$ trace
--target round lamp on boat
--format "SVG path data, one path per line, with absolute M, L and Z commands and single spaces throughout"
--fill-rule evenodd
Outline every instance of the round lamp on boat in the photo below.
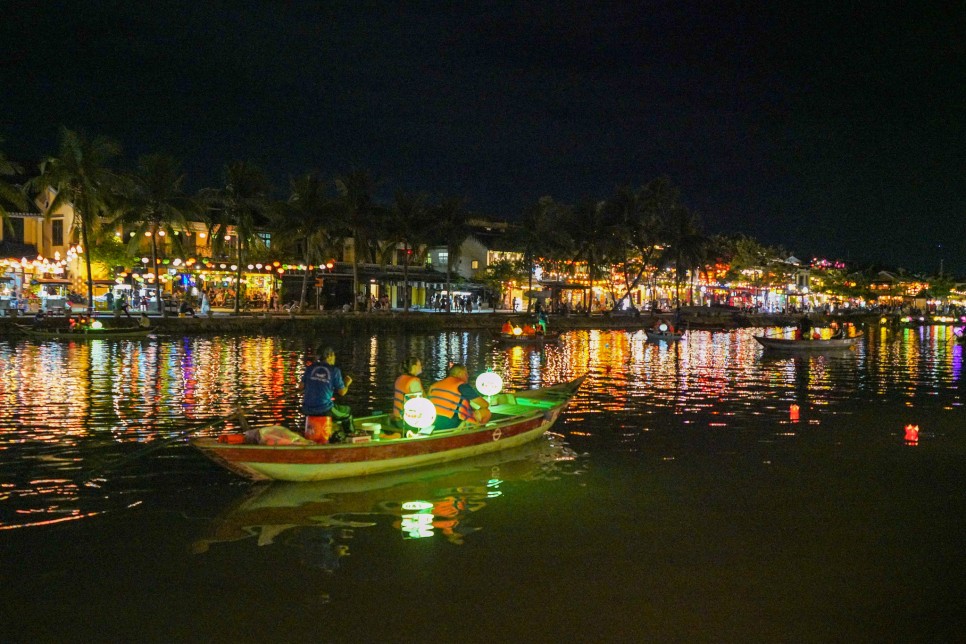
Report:
M 496 395 L 502 390 L 503 384 L 502 378 L 497 373 L 490 371 L 479 374 L 476 380 L 476 389 L 482 394 L 486 396 Z
M 415 397 L 405 401 L 403 417 L 406 424 L 418 429 L 423 429 L 432 425 L 436 418 L 436 409 L 432 402 L 426 398 L 420 397 Z
M 516 327 L 513 327 L 513 335 L 518 336 L 522 335 L 522 328 L 518 326 L 514 326 Z
M 659 331 L 663 333 L 667 332 L 669 328 L 667 324 L 663 322 L 658 326 Z
M 103 326 L 101 322 L 97 320 L 95 320 L 90 325 L 92 329 L 101 329 Z

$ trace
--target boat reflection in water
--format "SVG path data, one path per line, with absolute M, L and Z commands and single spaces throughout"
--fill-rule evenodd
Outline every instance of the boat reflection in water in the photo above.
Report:
M 195 554 L 206 553 L 213 545 L 255 539 L 260 546 L 281 544 L 299 550 L 305 564 L 331 571 L 340 568 L 340 559 L 349 554 L 348 542 L 356 529 L 388 524 L 400 533 L 402 539 L 443 538 L 454 544 L 462 544 L 468 535 L 481 529 L 470 521 L 470 516 L 503 495 L 504 483 L 549 481 L 582 473 L 585 459 L 568 447 L 559 435 L 549 434 L 536 441 L 517 448 L 437 466 L 379 475 L 312 483 L 276 482 L 258 486 L 211 523 L 206 534 L 193 543 Z

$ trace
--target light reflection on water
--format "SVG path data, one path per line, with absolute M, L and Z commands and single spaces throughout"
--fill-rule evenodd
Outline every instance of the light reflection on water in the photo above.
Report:
M 661 436 L 661 449 L 668 453 L 692 448 L 697 431 L 710 440 L 734 440 L 750 431 L 756 441 L 794 435 L 803 426 L 819 426 L 837 416 L 861 414 L 880 407 L 927 416 L 939 410 L 962 410 L 962 346 L 957 346 L 948 327 L 892 330 L 874 328 L 855 350 L 821 355 L 765 355 L 752 336 L 762 331 L 691 332 L 679 343 L 650 343 L 641 331 L 573 331 L 564 334 L 559 345 L 543 347 L 496 347 L 487 333 L 471 332 L 319 338 L 229 337 L 76 342 L 0 341 L 0 503 L 0 529 L 83 517 L 140 503 L 166 481 L 191 487 L 199 481 L 228 477 L 184 445 L 183 434 L 243 404 L 257 421 L 288 424 L 298 421 L 297 383 L 307 350 L 315 344 L 333 344 L 343 369 L 355 378 L 348 400 L 357 415 L 386 409 L 397 364 L 408 355 L 423 357 L 425 383 L 441 377 L 451 362 L 466 362 L 473 372 L 492 368 L 503 374 L 508 389 L 529 388 L 565 381 L 587 372 L 590 377 L 557 428 L 576 445 L 594 452 L 647 452 L 649 437 Z M 788 412 L 793 403 L 801 408 L 801 423 L 792 423 Z M 86 484 L 96 476 L 96 494 Z M 141 452 L 154 445 L 164 449 Z

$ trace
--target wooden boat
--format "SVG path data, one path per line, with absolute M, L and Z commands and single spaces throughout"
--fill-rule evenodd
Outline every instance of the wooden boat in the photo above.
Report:
M 683 337 L 683 333 L 673 333 L 669 331 L 664 331 L 664 332 L 657 330 L 649 329 L 645 331 L 646 340 L 650 342 L 672 342 L 681 340 Z
M 141 327 L 104 327 L 97 329 L 79 327 L 73 330 L 66 328 L 35 327 L 27 325 L 17 324 L 18 330 L 29 337 L 48 339 L 71 340 L 110 339 L 145 338 L 153 329 Z
M 210 523 L 204 535 L 193 544 L 195 553 L 207 551 L 213 544 L 255 539 L 259 546 L 288 542 L 278 537 L 299 529 L 327 530 L 333 526 L 359 528 L 374 527 L 381 518 L 392 519 L 407 538 L 416 518 L 422 519 L 421 526 L 429 536 L 434 532 L 452 540 L 478 528 L 468 526 L 471 514 L 487 505 L 503 482 L 532 482 L 557 478 L 564 471 L 575 475 L 580 469 L 579 457 L 561 442 L 544 436 L 520 447 L 411 471 L 400 471 L 371 476 L 306 483 L 275 482 L 253 486 Z
M 850 350 L 863 334 L 859 333 L 855 336 L 825 339 L 794 339 L 760 336 L 753 336 L 765 349 L 775 350 L 804 352 L 811 351 Z
M 469 425 L 462 429 L 436 431 L 424 436 L 390 439 L 379 437 L 367 442 L 326 445 L 296 445 L 274 446 L 224 443 L 213 437 L 195 438 L 190 443 L 217 463 L 239 474 L 255 480 L 315 481 L 370 475 L 441 463 L 515 447 L 541 436 L 555 423 L 586 376 L 582 376 L 570 382 L 544 388 L 495 395 L 491 403 L 492 419 L 485 426 Z M 353 420 L 357 429 L 378 424 L 382 432 L 395 431 L 389 427 L 387 413 Z
M 553 344 L 558 342 L 560 337 L 561 331 L 553 331 L 545 334 L 523 335 L 525 334 L 518 335 L 502 333 L 502 332 L 496 334 L 496 338 L 499 343 L 509 345 L 520 345 L 522 344 L 535 345 Z

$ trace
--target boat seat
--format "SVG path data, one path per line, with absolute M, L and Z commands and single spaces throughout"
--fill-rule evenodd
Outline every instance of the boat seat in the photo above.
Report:
M 518 404 L 506 404 L 491 406 L 490 410 L 494 418 L 499 416 L 504 417 L 521 415 L 533 412 L 540 408 L 534 405 Z

